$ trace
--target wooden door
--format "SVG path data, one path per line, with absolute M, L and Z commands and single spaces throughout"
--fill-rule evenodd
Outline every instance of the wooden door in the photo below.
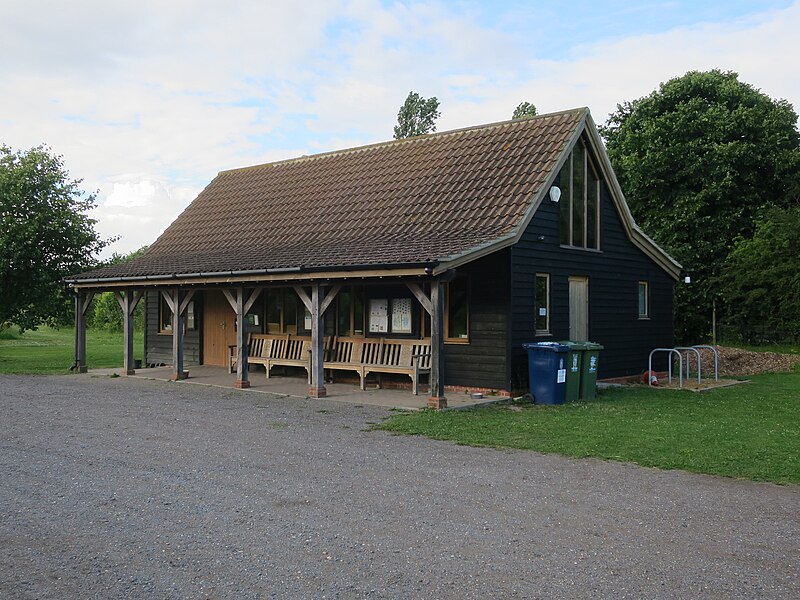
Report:
M 229 346 L 236 344 L 235 320 L 235 313 L 222 292 L 215 290 L 210 290 L 205 293 L 203 328 L 203 362 L 207 365 L 227 366 Z
M 579 341 L 588 341 L 588 335 L 589 281 L 588 277 L 569 277 L 569 304 L 570 340 Z

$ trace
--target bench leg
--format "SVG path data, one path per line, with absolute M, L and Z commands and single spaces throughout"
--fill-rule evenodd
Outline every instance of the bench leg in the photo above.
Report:
M 266 379 L 270 379 L 270 366 L 269 364 L 265 364 Z
M 412 391 L 413 395 L 417 396 L 418 394 L 418 373 L 415 372 L 415 374 L 410 376 L 412 379 Z
M 366 379 L 367 373 L 363 370 L 359 372 L 360 378 L 360 387 L 362 391 L 366 391 Z

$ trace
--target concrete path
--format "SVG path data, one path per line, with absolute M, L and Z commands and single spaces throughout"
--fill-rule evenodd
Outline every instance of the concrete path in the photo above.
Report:
M 529 452 L 473 448 L 368 430 L 390 412 L 380 407 L 276 397 L 205 386 L 194 386 L 129 378 L 0 376 L 0 598 L 460 598 L 800 598 L 800 489 L 591 460 L 575 460 Z
M 380 389 L 371 384 L 365 391 L 360 389 L 358 383 L 329 383 L 325 384 L 327 391 L 326 400 L 354 404 L 364 404 L 409 410 L 419 410 L 427 407 L 427 389 L 424 385 L 418 395 L 413 395 L 409 389 Z M 305 377 L 301 374 L 297 376 L 273 376 L 267 379 L 262 368 L 258 366 L 248 375 L 251 386 L 246 391 L 298 398 L 307 398 L 309 386 Z M 190 378 L 179 382 L 183 384 L 200 384 L 235 389 L 236 374 L 231 374 L 223 367 L 208 365 L 196 365 L 187 368 Z M 466 392 L 452 392 L 447 394 L 448 408 L 464 408 L 501 401 L 507 399 L 499 396 L 488 396 L 476 398 Z M 170 381 L 173 367 L 165 367 L 145 368 L 137 370 L 133 377 Z M 122 374 L 122 369 L 110 368 L 93 370 L 88 375 L 101 375 Z

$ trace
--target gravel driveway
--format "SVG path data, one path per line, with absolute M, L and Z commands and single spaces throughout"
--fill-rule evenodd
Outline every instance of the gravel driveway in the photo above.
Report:
M 389 413 L 385 409 L 315 400 L 277 399 L 267 395 L 192 385 L 121 378 L 0 376 L 0 598 L 627 598 L 800 598 L 800 489 L 638 467 L 595 460 L 574 460 L 530 452 L 481 449 L 366 430 Z

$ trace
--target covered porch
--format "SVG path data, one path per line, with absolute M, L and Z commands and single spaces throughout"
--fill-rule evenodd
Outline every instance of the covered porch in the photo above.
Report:
M 349 384 L 326 383 L 326 372 L 337 335 L 326 330 L 326 312 L 331 322 L 338 323 L 338 314 L 331 310 L 338 295 L 352 280 L 303 281 L 286 278 L 257 281 L 227 277 L 224 282 L 208 275 L 200 280 L 177 281 L 168 287 L 164 282 L 105 281 L 101 282 L 75 281 L 75 360 L 77 371 L 86 372 L 86 311 L 95 292 L 113 291 L 124 314 L 124 363 L 120 373 L 126 376 L 142 375 L 179 381 L 188 376 L 185 352 L 187 325 L 196 332 L 200 347 L 206 350 L 190 367 L 194 381 L 245 389 L 250 388 L 293 396 L 321 398 L 332 394 L 361 396 L 361 402 L 374 391 Z M 405 289 L 408 299 L 401 304 L 410 314 L 412 301 L 417 312 L 415 328 L 406 335 L 400 334 L 394 346 L 384 342 L 393 338 L 391 326 L 391 302 L 387 300 L 361 307 L 365 315 L 376 306 L 383 307 L 384 313 L 374 318 L 382 327 L 373 327 L 373 314 L 366 318 L 361 340 L 355 346 L 364 349 L 363 355 L 348 357 L 348 362 L 360 364 L 363 384 L 363 366 L 370 366 L 369 372 L 408 373 L 408 368 L 392 371 L 389 355 L 390 348 L 412 348 L 408 343 L 417 339 L 425 350 L 424 358 L 405 356 L 406 362 L 424 360 L 428 383 L 425 396 L 417 396 L 405 390 L 379 390 L 388 396 L 406 399 L 390 401 L 391 406 L 447 408 L 444 386 L 445 287 L 452 275 L 432 276 L 426 272 L 425 277 L 390 277 L 392 287 Z M 252 357 L 261 372 L 251 377 L 251 334 L 261 332 L 253 329 L 253 312 L 262 311 L 264 332 L 268 321 L 265 297 L 277 290 L 291 290 L 296 296 L 301 313 L 305 312 L 303 323 L 306 336 L 302 341 L 302 357 L 297 357 L 308 373 L 308 379 L 282 377 L 279 384 L 263 375 L 263 357 Z M 159 362 L 170 366 L 136 370 L 133 355 L 133 312 L 147 292 L 158 299 L 160 323 L 167 314 L 170 323 L 168 332 L 160 331 L 161 343 L 170 342 L 172 355 Z M 211 312 L 211 297 L 219 299 L 214 310 L 222 308 L 229 317 L 221 323 L 227 330 L 217 345 L 225 348 L 225 366 L 211 357 L 207 350 L 211 326 L 217 326 L 221 312 Z M 367 282 L 375 288 L 387 282 L 381 277 Z M 274 385 L 287 386 L 287 391 L 277 391 Z M 380 350 L 367 356 L 367 348 Z M 363 286 L 368 278 L 355 280 Z M 302 335 L 292 334 L 292 338 L 300 340 Z M 236 373 L 228 375 L 232 365 Z M 229 363 L 228 346 L 232 352 Z

